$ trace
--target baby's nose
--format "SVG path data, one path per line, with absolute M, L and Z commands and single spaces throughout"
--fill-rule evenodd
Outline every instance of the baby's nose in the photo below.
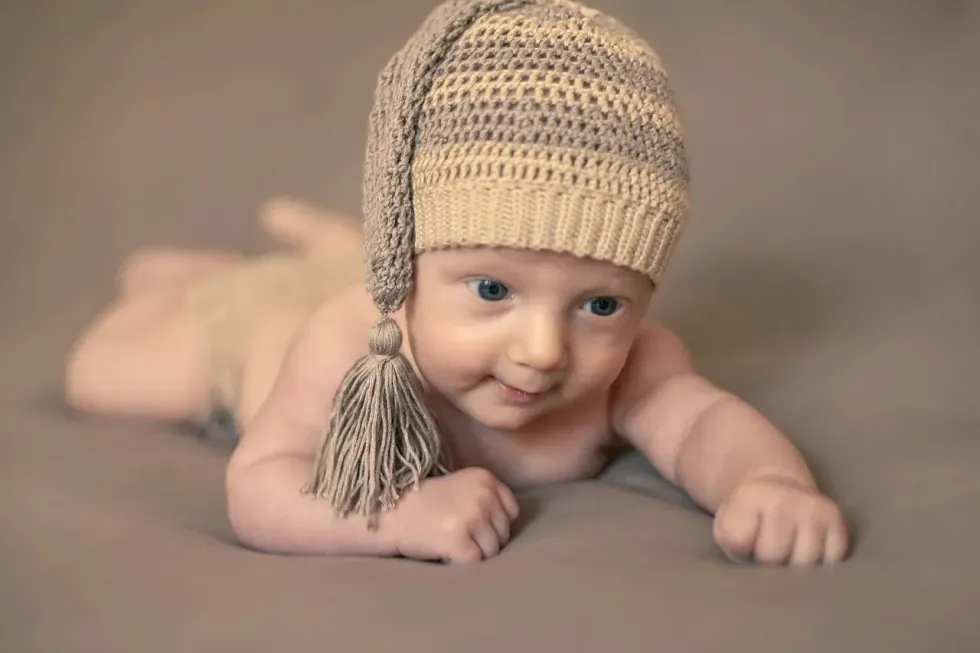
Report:
M 566 337 L 564 325 L 560 321 L 549 318 L 538 318 L 521 325 L 514 337 L 510 355 L 511 359 L 519 365 L 542 371 L 550 371 L 564 366 L 567 359 Z

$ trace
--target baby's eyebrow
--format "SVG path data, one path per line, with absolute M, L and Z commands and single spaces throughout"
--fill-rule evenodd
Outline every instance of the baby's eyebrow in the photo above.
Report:
M 602 273 L 596 274 L 589 285 L 584 291 L 596 295 L 627 295 L 634 294 L 641 291 L 639 280 L 627 274 L 614 273 Z
M 508 264 L 519 264 L 523 265 L 532 264 L 540 264 L 540 261 L 528 261 L 525 252 L 512 251 L 508 249 L 504 248 L 494 250 L 489 249 L 475 249 L 474 256 L 484 261 Z
M 476 251 L 471 257 L 467 257 L 466 260 L 460 261 L 459 266 L 469 268 L 476 268 L 499 272 L 511 272 L 529 267 L 533 267 L 540 263 L 533 263 L 523 259 L 519 256 L 511 254 L 507 252 L 484 252 Z

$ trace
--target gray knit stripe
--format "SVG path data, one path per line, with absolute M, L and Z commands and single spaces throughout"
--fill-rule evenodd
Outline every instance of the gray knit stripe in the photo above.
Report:
M 633 58 L 625 57 L 594 44 L 589 44 L 577 49 L 571 57 L 568 47 L 543 48 L 537 43 L 528 43 L 515 37 L 506 38 L 454 47 L 453 56 L 458 52 L 460 56 L 452 61 L 455 71 L 440 70 L 440 76 L 452 72 L 487 72 L 503 70 L 516 73 L 525 72 L 551 71 L 579 75 L 593 75 L 598 69 L 605 81 L 613 84 L 634 87 L 638 92 L 655 97 L 664 97 L 670 94 L 669 81 L 665 73 Z M 493 57 L 482 58 L 466 56 L 466 49 L 491 49 Z
M 683 144 L 678 135 L 645 119 L 627 119 L 586 103 L 542 102 L 532 98 L 519 100 L 500 100 L 490 107 L 478 101 L 458 100 L 426 105 L 419 128 L 421 137 L 427 147 L 481 141 L 485 142 L 574 148 L 582 151 L 614 155 L 658 168 L 664 177 L 687 180 L 689 174 L 687 158 L 683 154 Z

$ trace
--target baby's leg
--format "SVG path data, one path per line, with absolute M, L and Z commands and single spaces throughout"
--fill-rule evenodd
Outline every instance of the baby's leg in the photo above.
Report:
M 309 204 L 287 197 L 278 197 L 267 202 L 260 210 L 260 224 L 269 235 L 281 244 L 292 248 L 329 254 L 338 253 L 350 256 L 352 252 L 359 253 L 364 244 L 360 228 L 352 217 L 319 209 Z M 117 284 L 120 294 L 125 295 L 144 290 L 151 286 L 170 286 L 183 283 L 242 259 L 243 255 L 238 252 L 206 249 L 196 250 L 165 247 L 146 247 L 137 250 L 129 255 L 120 269 Z
M 141 248 L 130 254 L 120 268 L 117 280 L 118 292 L 124 296 L 143 291 L 152 286 L 159 287 L 174 287 L 185 284 L 191 280 L 226 266 L 243 258 L 241 253 L 217 250 L 195 250 L 164 247 L 148 247 Z
M 181 309 L 182 286 L 153 287 L 122 297 L 94 321 L 75 344 L 66 369 L 65 390 L 68 403 L 81 412 L 110 416 L 181 421 L 203 421 L 209 414 L 209 380 L 202 345 L 188 317 Z
M 359 254 L 363 246 L 363 238 L 360 225 L 351 217 L 317 208 L 304 202 L 286 197 L 270 199 L 260 210 L 260 224 L 263 230 L 279 242 L 299 249 L 318 252 L 325 254 L 340 253 L 348 256 L 353 252 Z

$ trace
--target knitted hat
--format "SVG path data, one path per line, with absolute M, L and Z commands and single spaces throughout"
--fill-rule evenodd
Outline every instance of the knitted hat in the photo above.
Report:
M 450 467 L 412 365 L 399 353 L 403 336 L 391 316 L 410 295 L 415 253 L 446 247 L 502 246 L 564 252 L 625 266 L 658 283 L 688 212 L 689 171 L 682 131 L 664 67 L 654 49 L 616 20 L 570 0 L 448 0 L 434 9 L 404 47 L 394 55 L 380 75 L 370 119 L 364 183 L 366 285 L 382 316 L 370 333 L 370 354 L 355 364 L 339 389 L 308 492 L 330 498 L 338 516 L 354 512 L 367 516 L 394 505 L 400 496 L 427 476 L 447 472 Z

